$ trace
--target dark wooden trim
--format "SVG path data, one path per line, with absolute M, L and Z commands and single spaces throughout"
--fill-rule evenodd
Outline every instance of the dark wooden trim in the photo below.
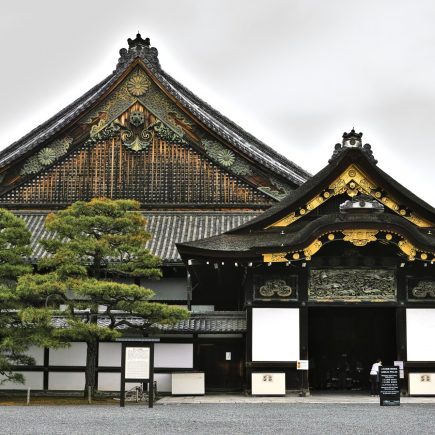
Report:
M 48 390 L 49 388 L 49 348 L 44 348 L 44 365 L 43 384 L 43 390 Z
M 396 309 L 396 336 L 397 356 L 397 360 L 402 361 L 407 361 L 407 343 L 406 320 L 406 308 L 400 307 Z
M 245 393 L 248 393 L 251 389 L 251 377 L 253 364 L 252 361 L 252 323 L 253 325 L 252 316 L 253 316 L 252 311 L 252 306 L 248 306 L 246 310 L 247 324 L 246 345 L 245 362 L 246 360 L 245 367 L 246 365 L 245 374 Z M 250 280 L 251 284 L 252 284 L 252 279 Z

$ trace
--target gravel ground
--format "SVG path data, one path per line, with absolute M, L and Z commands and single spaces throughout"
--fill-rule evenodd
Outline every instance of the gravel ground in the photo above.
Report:
M 58 406 L 4 407 L 0 408 L 0 434 L 88 434 L 166 434 L 229 434 L 233 435 L 244 434 L 375 434 L 435 434 L 435 405 L 402 405 L 398 407 L 381 407 L 377 405 L 361 405 L 271 404 L 201 404 L 197 405 L 179 405 L 157 406 L 153 409 L 140 406 L 128 406 L 123 409 L 113 406 Z

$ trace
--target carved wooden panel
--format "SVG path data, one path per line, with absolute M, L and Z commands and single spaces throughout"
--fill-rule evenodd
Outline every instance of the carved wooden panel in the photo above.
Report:
M 395 274 L 393 270 L 381 269 L 315 269 L 310 271 L 308 291 L 308 296 L 309 300 L 323 302 L 345 301 L 346 302 L 379 302 L 392 301 L 396 300 L 396 285 Z
M 408 299 L 418 301 L 429 301 L 433 302 L 435 299 L 435 278 L 426 278 L 422 279 L 414 278 L 408 278 L 407 283 Z
M 60 159 L 46 170 L 41 170 L 31 179 L 0 198 L 0 203 L 33 204 L 61 204 L 98 197 L 135 199 L 146 204 L 268 204 L 273 202 L 268 196 L 246 184 L 233 174 L 222 169 L 212 161 L 197 151 L 184 139 L 178 136 L 148 111 L 138 105 L 103 130 L 95 129 L 95 135 L 83 145 Z
M 298 286 L 298 279 L 297 275 L 290 275 L 287 273 L 278 273 L 274 274 L 259 274 L 254 276 L 254 300 L 261 301 L 282 301 L 297 300 L 298 296 L 297 288 Z

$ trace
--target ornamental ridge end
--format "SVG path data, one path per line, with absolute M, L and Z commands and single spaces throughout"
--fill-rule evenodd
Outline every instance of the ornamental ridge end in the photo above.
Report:
M 150 42 L 150 38 L 143 39 L 140 33 L 138 32 L 135 39 L 128 38 L 128 48 L 122 48 L 119 53 L 120 53 L 120 57 L 117 64 L 115 72 L 116 72 L 122 69 L 134 59 L 139 58 L 143 60 L 148 66 L 160 68 L 158 57 L 158 51 L 155 47 L 151 47 Z
M 372 162 L 376 164 L 377 160 L 374 158 L 372 150 L 371 145 L 367 144 L 362 145 L 362 132 L 356 133 L 355 131 L 353 127 L 350 133 L 344 132 L 342 136 L 342 143 L 338 143 L 335 145 L 333 154 L 329 162 L 330 163 L 337 159 L 340 154 L 345 150 L 349 148 L 357 148 L 361 149 Z

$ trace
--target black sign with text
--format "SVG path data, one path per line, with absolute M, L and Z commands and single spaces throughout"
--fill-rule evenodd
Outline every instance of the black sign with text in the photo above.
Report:
M 400 406 L 400 378 L 399 367 L 394 366 L 392 367 L 380 367 L 379 377 L 380 376 L 379 382 L 380 404 L 382 406 Z

